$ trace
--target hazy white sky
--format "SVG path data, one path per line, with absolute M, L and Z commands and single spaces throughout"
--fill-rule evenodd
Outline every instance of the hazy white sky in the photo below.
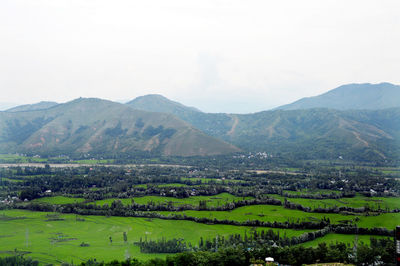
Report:
M 0 0 L 0 102 L 31 103 L 46 100 L 64 102 L 79 97 L 98 97 L 112 100 L 131 99 L 144 94 L 158 93 L 174 100 L 212 112 L 253 112 L 267 109 L 296 100 L 301 97 L 317 95 L 345 83 L 384 82 L 400 83 L 400 0 L 292 0 L 198 0 L 149 0 L 145 1 L 127 0 Z

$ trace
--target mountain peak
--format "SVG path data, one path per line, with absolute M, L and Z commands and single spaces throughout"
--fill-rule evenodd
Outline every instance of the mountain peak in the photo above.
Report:
M 400 86 L 385 82 L 376 84 L 366 83 L 356 83 L 343 85 L 318 96 L 303 98 L 290 104 L 284 105 L 275 109 L 288 110 L 319 108 L 328 108 L 342 110 L 361 109 L 370 110 L 374 110 L 397 107 L 400 107 Z
M 202 112 L 194 107 L 189 107 L 175 101 L 173 101 L 160 94 L 147 94 L 149 95 L 140 96 L 131 101 L 125 104 L 135 109 L 140 110 L 154 112 L 168 113 L 180 116 L 181 114 L 184 113 Z
M 128 154 L 135 155 L 145 153 L 150 153 L 154 155 L 195 156 L 227 154 L 240 151 L 237 147 L 207 135 L 192 126 L 170 114 L 153 113 L 134 109 L 126 105 L 96 98 L 79 98 L 69 102 L 47 109 L 38 110 L 33 112 L 0 112 L 0 152 L 6 153 L 13 152 L 18 152 L 40 154 L 81 154 L 85 153 L 98 154 Z
M 6 110 L 6 112 L 14 112 L 31 111 L 42 110 L 50 108 L 55 106 L 59 104 L 56 102 L 46 101 L 42 101 L 34 104 L 32 104 L 20 105 Z

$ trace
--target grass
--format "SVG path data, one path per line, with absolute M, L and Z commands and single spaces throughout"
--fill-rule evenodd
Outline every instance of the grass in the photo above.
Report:
M 328 199 L 316 199 L 294 198 L 287 198 L 287 200 L 293 203 L 297 203 L 310 208 L 314 209 L 320 207 L 326 208 L 338 206 L 339 207 L 343 206 L 346 207 L 358 208 L 367 206 L 374 210 L 379 209 L 387 209 L 391 210 L 400 208 L 400 198 L 396 197 L 367 197 L 360 195 L 358 195 L 352 198 Z M 278 195 L 273 194 L 269 194 L 269 196 L 279 199 L 283 202 L 285 197 Z
M 25 163 L 34 162 L 38 163 L 47 162 L 47 159 L 42 158 L 28 157 L 12 154 L 0 154 L 0 163 Z
M 48 263 L 62 264 L 62 262 L 79 263 L 90 258 L 107 261 L 115 259 L 122 260 L 128 255 L 144 260 L 156 257 L 164 257 L 164 254 L 146 254 L 140 253 L 139 248 L 131 243 L 138 241 L 141 237 L 151 239 L 170 238 L 181 238 L 197 246 L 200 238 L 212 238 L 217 235 L 242 234 L 250 231 L 251 227 L 246 227 L 223 225 L 209 225 L 196 223 L 188 221 L 175 221 L 155 219 L 117 217 L 106 218 L 102 216 L 79 216 L 71 214 L 58 215 L 59 221 L 52 221 L 47 218 L 55 213 L 35 212 L 20 210 L 0 211 L 0 253 L 17 250 L 33 252 L 28 256 L 40 260 L 43 264 Z M 279 231 L 280 235 L 295 236 L 306 232 L 286 229 L 273 229 Z M 128 243 L 123 243 L 123 232 L 127 232 L 128 238 Z M 88 243 L 90 247 L 79 247 L 82 242 Z M 85 220 L 77 221 L 76 216 Z M 109 239 L 110 235 L 113 241 L 111 245 Z
M 170 183 L 168 184 L 157 184 L 158 187 L 184 187 L 188 186 L 186 184 L 176 183 Z
M 231 211 L 187 211 L 179 212 L 188 216 L 201 218 L 202 217 L 213 219 L 215 218 L 219 220 L 232 220 L 244 222 L 248 220 L 257 220 L 269 222 L 275 222 L 273 221 L 282 222 L 291 221 L 295 222 L 300 221 L 318 221 L 324 218 L 329 218 L 332 223 L 339 223 L 348 220 L 355 222 L 360 227 L 372 228 L 373 227 L 383 227 L 393 230 L 395 226 L 400 224 L 400 213 L 394 213 L 382 214 L 378 216 L 361 216 L 326 213 L 309 213 L 296 210 L 287 209 L 281 206 L 263 205 L 256 205 L 252 206 L 248 206 L 237 208 Z M 161 214 L 166 215 L 166 216 L 174 212 L 160 212 Z M 360 218 L 358 222 L 356 222 L 356 217 Z
M 317 238 L 311 241 L 300 244 L 301 246 L 308 247 L 314 247 L 318 246 L 319 243 L 334 244 L 340 242 L 344 243 L 349 244 L 352 246 L 357 242 L 357 243 L 361 243 L 361 242 L 365 243 L 369 245 L 370 243 L 370 239 L 371 237 L 376 238 L 387 238 L 382 236 L 359 235 L 358 236 L 354 235 L 338 234 L 331 233 L 319 238 Z
M 360 216 L 360 221 L 356 224 L 360 227 L 372 228 L 373 227 L 384 227 L 390 229 L 395 229 L 395 227 L 400 225 L 400 213 L 386 213 L 378 216 Z
M 36 199 L 31 202 L 43 203 L 56 204 L 56 205 L 65 204 L 77 203 L 85 201 L 85 199 L 81 198 L 73 198 L 61 196 L 56 196 L 52 197 L 45 197 Z
M 172 204 L 177 205 L 189 204 L 194 206 L 198 206 L 200 201 L 205 200 L 207 201 L 207 206 L 211 206 L 215 207 L 223 205 L 227 203 L 244 199 L 251 199 L 251 197 L 239 197 L 232 195 L 228 193 L 223 193 L 213 196 L 194 196 L 187 198 L 182 199 L 171 197 L 153 196 L 135 197 L 135 198 L 120 199 L 123 204 L 127 205 L 132 203 L 132 199 L 137 203 L 142 204 L 149 204 L 151 201 L 155 204 L 172 202 Z M 110 205 L 115 200 L 119 200 L 116 198 L 109 199 L 101 200 L 94 202 L 98 205 L 102 205 L 106 203 Z
M 208 178 L 190 177 L 181 177 L 181 180 L 184 181 L 201 181 L 202 184 L 213 183 L 223 183 L 223 182 L 227 183 L 232 182 L 236 183 L 243 182 L 242 180 L 232 179 L 213 178 Z
M 284 190 L 284 192 L 293 195 L 310 194 L 314 195 L 319 194 L 329 194 L 333 193 L 338 194 L 340 193 L 340 191 L 325 189 L 312 190 L 306 189 L 301 189 L 303 190 L 296 191 Z
M 0 177 L 0 181 L 16 182 L 22 182 L 25 180 L 18 179 L 14 179 L 10 178 Z
M 136 184 L 138 185 L 133 185 L 133 187 L 138 188 L 147 188 L 147 184 Z
M 351 217 L 340 215 L 334 214 L 330 214 L 308 213 L 296 210 L 292 210 L 281 207 L 283 206 L 263 205 L 254 205 L 252 206 L 248 206 L 237 208 L 231 211 L 185 211 L 179 212 L 188 216 L 197 217 L 203 217 L 212 219 L 215 218 L 219 220 L 232 220 L 244 222 L 248 220 L 258 220 L 268 222 L 275 222 L 273 221 L 282 222 L 291 221 L 295 222 L 300 221 L 318 221 L 324 217 L 329 218 L 333 221 L 338 222 L 341 220 L 346 220 L 351 219 L 356 217 L 350 216 Z M 173 212 L 160 212 L 162 214 L 167 215 Z

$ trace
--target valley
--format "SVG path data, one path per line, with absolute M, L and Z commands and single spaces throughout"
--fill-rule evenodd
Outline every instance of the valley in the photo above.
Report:
M 282 264 L 299 265 L 321 261 L 359 264 L 393 263 L 394 230 L 400 223 L 400 108 L 395 101 L 383 100 L 396 96 L 398 85 L 383 84 L 349 84 L 312 98 L 308 98 L 271 110 L 248 114 L 207 113 L 157 95 L 141 96 L 125 104 L 94 98 L 81 98 L 65 103 L 45 102 L 15 107 L 0 113 L 0 234 L 0 264 L 10 260 L 20 261 L 16 265 L 207 265 L 216 261 L 225 265 L 246 265 L 262 261 L 265 256 L 272 256 Z M 375 104 L 370 103 L 375 96 L 382 100 Z M 353 105 L 363 93 L 363 101 Z
M 53 164 L 41 167 L 35 164 L 18 166 L 10 164 L 0 169 L 0 198 L 6 199 L 0 206 L 0 236 L 3 240 L 0 245 L 1 256 L 24 254 L 43 264 L 82 263 L 94 258 L 99 261 L 124 260 L 130 256 L 143 261 L 165 259 L 174 252 L 191 251 L 215 251 L 214 242 L 219 239 L 220 249 L 232 247 L 233 239 L 242 245 L 261 248 L 263 242 L 269 241 L 280 247 L 301 248 L 318 248 L 321 243 L 331 244 L 342 243 L 351 246 L 357 243 L 370 245 L 370 241 L 390 239 L 395 226 L 400 223 L 399 184 L 386 170 L 359 166 L 346 166 L 334 167 L 313 165 L 312 169 L 318 172 L 311 175 L 306 168 L 297 168 L 295 174 L 283 168 L 272 171 L 205 168 L 190 166 L 183 167 L 151 165 Z M 169 241 L 170 250 L 157 246 L 159 241 Z M 181 243 L 178 247 L 171 243 L 175 240 Z

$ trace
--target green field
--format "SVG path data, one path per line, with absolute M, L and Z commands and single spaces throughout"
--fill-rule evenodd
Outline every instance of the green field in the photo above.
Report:
M 64 204 L 79 203 L 85 201 L 85 199 L 81 198 L 75 198 L 60 196 L 56 196 L 52 197 L 45 197 L 36 199 L 31 202 L 42 203 L 46 203 L 60 205 L 60 204 Z
M 400 224 L 400 213 L 394 213 L 382 214 L 378 216 L 347 215 L 327 213 L 309 213 L 296 210 L 287 209 L 281 206 L 263 205 L 256 205 L 254 206 L 248 206 L 237 208 L 231 211 L 183 211 L 178 214 L 184 214 L 188 216 L 201 218 L 202 217 L 213 219 L 215 218 L 219 220 L 233 220 L 243 222 L 250 220 L 257 220 L 269 222 L 275 222 L 273 221 L 282 222 L 291 221 L 295 222 L 300 221 L 318 221 L 325 217 L 330 219 L 331 223 L 340 223 L 341 221 L 350 220 L 355 221 L 357 216 L 360 220 L 356 222 L 359 227 L 364 227 L 368 228 L 377 227 L 384 227 L 392 230 L 395 226 Z M 166 216 L 177 213 L 164 211 L 160 213 Z
M 226 182 L 224 183 L 235 182 L 233 183 L 243 182 L 242 180 L 230 179 L 212 178 L 208 178 L 190 177 L 182 177 L 181 180 L 184 181 L 201 181 L 202 184 L 206 184 L 211 182 L 212 183 L 221 183 Z
M 395 227 L 400 225 L 400 213 L 387 213 L 377 216 L 359 216 L 360 220 L 356 224 L 360 227 L 370 228 L 375 227 L 384 227 L 393 230 L 395 229 Z
M 34 163 L 40 163 L 45 162 L 48 160 L 43 158 L 28 157 L 12 154 L 0 154 L 0 163 L 27 163 L 31 162 Z
M 2 179 L 0 195 L 0 229 L 0 257 L 23 253 L 41 261 L 43 265 L 50 263 L 59 265 L 63 263 L 78 264 L 91 258 L 95 258 L 101 261 L 122 260 L 129 256 L 144 260 L 157 257 L 165 258 L 166 254 L 151 254 L 141 253 L 138 247 L 133 244 L 141 238 L 155 240 L 177 238 L 196 246 L 201 238 L 206 239 L 234 234 L 253 233 L 253 230 L 270 230 L 270 228 L 214 224 L 212 219 L 243 222 L 251 221 L 292 223 L 301 228 L 308 228 L 308 224 L 300 224 L 304 222 L 318 222 L 328 218 L 331 224 L 352 224 L 362 228 L 385 228 L 392 231 L 400 222 L 400 213 L 379 213 L 376 209 L 391 210 L 400 209 L 400 197 L 365 197 L 361 192 L 367 194 L 370 189 L 377 191 L 393 190 L 393 194 L 399 195 L 399 187 L 394 178 L 384 177 L 379 183 L 375 180 L 377 171 L 371 173 L 372 179 L 366 176 L 369 185 L 365 187 L 362 182 L 360 189 L 348 190 L 356 196 L 349 198 L 329 199 L 311 199 L 301 198 L 302 194 L 312 195 L 318 198 L 323 194 L 341 193 L 337 185 L 329 185 L 327 190 L 319 189 L 320 176 L 314 178 L 310 175 L 286 175 L 272 170 L 273 176 L 256 176 L 251 173 L 244 173 L 199 167 L 191 169 L 181 168 L 138 166 L 126 176 L 132 164 L 125 168 L 113 167 L 87 167 L 81 165 L 76 168 L 61 169 L 57 167 L 36 171 L 32 165 L 26 169 L 13 167 L 0 169 Z M 286 200 L 312 209 L 321 208 L 348 207 L 355 208 L 370 207 L 368 211 L 358 210 L 354 212 L 330 213 L 317 213 L 291 209 L 274 205 L 250 205 L 239 207 L 235 202 L 255 199 L 251 197 L 239 197 L 234 195 L 255 195 L 266 198 L 267 196 L 279 199 L 282 203 Z M 343 242 L 353 246 L 355 240 L 369 244 L 371 235 L 360 236 L 331 233 L 323 237 L 301 244 L 306 247 L 315 246 L 323 242 L 328 243 Z M 281 238 L 297 236 L 315 230 L 295 230 L 274 228 Z M 15 200 L 13 204 L 7 199 L 30 192 L 35 200 L 26 203 Z M 192 210 L 180 211 L 148 211 L 151 210 L 170 210 L 185 209 L 226 207 L 229 203 L 229 211 Z M 123 208 L 111 204 L 118 199 L 127 207 L 133 203 L 154 206 L 143 208 Z M 31 158 L 13 155 L 0 155 L 0 160 L 19 160 L 28 162 Z M 74 163 L 91 164 L 112 163 L 107 160 L 81 160 Z M 156 213 L 163 215 L 163 219 L 130 217 L 131 216 L 157 216 Z M 211 219 L 197 223 L 190 221 L 192 217 Z M 159 195 L 194 195 L 187 198 L 168 197 Z M 264 194 L 272 191 L 282 191 L 287 197 L 274 194 Z M 107 217 L 94 215 L 82 216 L 77 213 L 98 214 L 107 214 Z M 52 210 L 55 212 L 33 212 L 26 209 L 43 210 Z M 244 248 L 255 247 L 255 242 L 243 244 Z M 235 194 L 223 193 L 215 195 L 216 191 L 231 191 Z M 76 206 L 62 206 L 62 204 L 82 203 Z M 128 237 L 127 244 L 123 240 L 124 231 Z M 195 193 L 212 195 L 213 196 L 196 196 Z M 69 212 L 72 214 L 61 214 L 54 211 Z M 222 180 L 222 176 L 236 179 Z M 44 193 L 50 188 L 54 193 Z M 377 234 L 386 232 L 386 230 L 378 230 Z M 302 241 L 310 238 L 304 235 Z M 288 191 L 288 187 L 298 191 Z M 84 248 L 81 243 L 89 244 Z M 104 199 L 94 201 L 87 199 Z M 142 212 L 138 210 L 150 209 Z
M 176 183 L 170 183 L 168 184 L 157 184 L 158 187 L 183 187 L 187 186 L 186 184 Z
M 194 206 L 198 206 L 200 201 L 206 201 L 208 206 L 216 207 L 235 201 L 246 199 L 253 199 L 250 197 L 239 197 L 232 195 L 228 193 L 222 193 L 217 195 L 211 196 L 194 196 L 187 198 L 181 199 L 172 197 L 152 196 L 136 197 L 134 198 L 120 199 L 123 204 L 127 205 L 132 203 L 132 199 L 139 204 L 149 204 L 151 201 L 153 204 L 166 203 L 170 202 L 175 205 L 180 205 L 189 204 Z M 94 202 L 98 205 L 102 205 L 106 203 L 110 205 L 113 201 L 118 200 L 118 198 L 111 198 Z
M 18 179 L 14 179 L 10 178 L 0 177 L 0 181 L 16 182 L 22 182 L 25 180 Z
M 346 207 L 358 208 L 367 206 L 373 210 L 380 209 L 387 209 L 391 210 L 396 209 L 400 209 L 400 198 L 392 197 L 367 197 L 360 195 L 358 195 L 352 198 L 328 199 L 317 199 L 295 198 L 286 198 L 290 202 L 300 204 L 306 207 L 309 207 L 313 209 L 320 207 L 325 208 L 336 207 L 334 206 L 341 207 L 341 206 Z M 283 202 L 285 197 L 278 195 L 272 194 L 268 194 L 268 196 L 279 199 Z
M 282 192 L 293 195 L 310 194 L 314 195 L 321 194 L 329 194 L 333 193 L 338 194 L 340 193 L 340 191 L 325 189 L 312 190 L 306 189 L 301 189 L 303 190 L 293 191 L 289 190 L 285 190 Z
M 248 227 L 222 225 L 208 225 L 185 221 L 176 221 L 156 219 L 116 217 L 106 218 L 102 216 L 79 216 L 71 214 L 60 215 L 57 220 L 52 220 L 54 213 L 36 212 L 17 210 L 0 211 L 0 253 L 13 253 L 14 249 L 31 252 L 28 256 L 39 260 L 43 263 L 53 263 L 72 262 L 77 263 L 92 258 L 108 261 L 115 259 L 123 260 L 128 255 L 141 259 L 164 256 L 163 254 L 146 254 L 140 253 L 139 248 L 131 243 L 139 241 L 140 237 L 151 239 L 159 239 L 163 237 L 168 239 L 175 238 L 181 238 L 197 246 L 200 237 L 212 238 L 218 235 L 225 235 L 248 232 L 252 229 Z M 279 231 L 281 236 L 296 236 L 305 232 L 304 230 L 274 229 L 274 231 Z M 128 243 L 123 243 L 123 232 L 127 232 L 128 238 Z M 79 247 L 82 242 L 88 243 L 90 247 Z M 77 221 L 76 217 L 83 218 L 85 221 Z M 110 235 L 113 240 L 112 245 L 109 240 Z
M 353 235 L 337 234 L 331 233 L 319 238 L 315 239 L 311 241 L 300 244 L 301 245 L 305 247 L 314 247 L 318 246 L 319 243 L 334 244 L 340 242 L 348 244 L 350 244 L 352 247 L 357 240 L 357 244 L 362 242 L 369 245 L 370 243 L 370 239 L 371 237 L 376 238 L 385 238 L 387 237 L 379 236 L 361 235 L 355 236 L 357 235 Z

